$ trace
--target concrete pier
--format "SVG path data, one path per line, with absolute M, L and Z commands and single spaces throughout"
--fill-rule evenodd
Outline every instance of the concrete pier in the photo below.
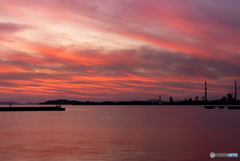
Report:
M 214 108 L 215 110 L 215 106 L 206 106 L 203 108 L 209 109 L 213 109 Z
M 65 108 L 61 108 L 61 106 L 55 106 L 57 107 L 53 106 L 43 106 L 39 107 L 0 107 L 0 111 L 65 111 Z
M 240 109 L 240 106 L 228 106 L 228 109 Z

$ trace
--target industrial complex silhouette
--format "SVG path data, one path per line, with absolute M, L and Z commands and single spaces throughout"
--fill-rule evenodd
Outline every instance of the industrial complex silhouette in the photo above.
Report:
M 202 96 L 202 100 L 199 100 L 197 95 L 195 98 L 195 100 L 192 100 L 192 98 L 186 99 L 184 101 L 180 101 L 174 102 L 174 99 L 171 97 L 169 97 L 169 102 L 162 102 L 161 100 L 161 96 L 159 96 L 159 103 L 162 104 L 182 105 L 214 105 L 239 105 L 240 103 L 240 102 L 237 98 L 237 85 L 235 80 L 235 94 L 234 98 L 232 93 L 228 93 L 227 96 L 223 96 L 221 99 L 217 100 L 209 100 L 207 96 L 207 83 L 205 80 L 205 96 Z
M 112 101 L 94 102 L 88 101 L 84 102 L 72 100 L 72 101 L 67 100 L 50 100 L 43 103 L 38 103 L 41 104 L 49 104 L 53 105 L 59 104 L 60 101 L 63 103 L 61 104 L 70 105 L 240 105 L 240 101 L 238 100 L 237 99 L 237 89 L 236 80 L 235 83 L 235 96 L 233 97 L 232 93 L 227 94 L 227 97 L 225 96 L 218 100 L 209 100 L 207 97 L 207 83 L 205 80 L 205 96 L 202 96 L 202 100 L 199 100 L 197 95 L 194 100 L 191 98 L 180 101 L 174 101 L 173 97 L 169 97 L 169 101 L 162 101 L 161 99 L 161 95 L 160 95 L 158 100 L 140 101 Z

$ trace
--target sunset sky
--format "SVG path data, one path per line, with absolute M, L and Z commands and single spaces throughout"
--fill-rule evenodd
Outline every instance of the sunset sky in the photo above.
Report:
M 235 0 L 0 0 L 0 102 L 11 101 L 22 103 L 33 102 L 42 102 L 55 99 L 64 99 L 84 101 L 103 101 L 140 100 L 157 99 L 160 94 L 163 100 L 168 100 L 171 95 L 175 100 L 188 98 L 197 96 L 201 99 L 204 94 L 204 81 L 208 82 L 208 99 L 217 99 L 234 92 L 234 82 L 237 81 L 239 94 L 240 87 L 240 0 Z

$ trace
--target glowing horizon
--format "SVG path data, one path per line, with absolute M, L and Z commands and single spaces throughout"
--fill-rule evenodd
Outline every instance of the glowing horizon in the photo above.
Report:
M 204 93 L 204 82 L 208 81 L 208 99 L 220 99 L 228 93 L 234 93 L 234 82 L 240 80 L 240 36 L 240 25 L 239 21 L 240 15 L 240 1 L 208 0 L 199 1 L 195 0 L 173 1 L 161 0 L 157 1 L 151 0 L 125 0 L 121 1 L 113 0 L 90 0 L 86 1 L 80 0 L 51 0 L 47 1 L 35 0 L 1 0 L 0 11 L 0 102 L 13 101 L 22 103 L 33 102 L 42 102 L 47 100 L 62 99 L 85 101 L 103 101 L 140 100 L 157 99 L 160 94 L 163 100 L 167 100 L 171 95 L 175 100 L 198 96 L 200 100 Z

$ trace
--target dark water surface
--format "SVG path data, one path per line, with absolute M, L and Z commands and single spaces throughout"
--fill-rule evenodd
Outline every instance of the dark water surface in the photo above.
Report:
M 240 158 L 210 158 L 210 152 L 221 153 L 238 153 L 240 156 L 240 110 L 216 109 L 204 109 L 203 106 L 64 106 L 67 111 L 37 112 L 0 112 L 0 160 L 12 161 L 13 160 L 22 161 L 29 160 L 37 160 L 41 161 L 50 160 L 58 161 L 93 160 L 107 160 L 111 161 L 126 160 L 146 161 L 155 160 L 163 161 L 168 160 L 178 161 L 193 160 L 201 161 L 206 160 L 239 160 Z

